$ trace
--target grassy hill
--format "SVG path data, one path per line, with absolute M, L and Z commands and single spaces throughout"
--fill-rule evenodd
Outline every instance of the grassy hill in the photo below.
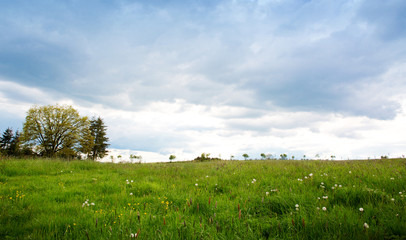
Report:
M 233 161 L 187 162 L 147 164 L 116 164 L 82 161 L 8 159 L 0 161 L 0 239 L 129 239 L 133 238 L 144 239 L 332 239 L 406 239 L 406 159 L 394 159 L 363 161 Z

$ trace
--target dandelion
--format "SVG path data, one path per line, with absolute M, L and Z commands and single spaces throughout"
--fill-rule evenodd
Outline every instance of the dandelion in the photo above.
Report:
M 342 188 L 342 185 L 339 185 L 339 188 Z
M 368 227 L 370 226 L 366 223 L 364 223 L 363 227 L 366 229 L 370 228 Z
M 402 192 L 399 192 L 400 195 L 402 195 Z
M 133 195 L 132 191 L 130 194 L 131 195 Z
M 312 177 L 313 175 L 313 173 L 311 173 L 310 172 L 309 177 Z
M 332 190 L 336 189 L 334 188 L 336 187 L 332 187 Z
M 324 185 L 324 182 L 321 182 L 321 185 Z
M 296 204 L 295 207 L 298 208 L 299 208 L 299 204 Z
M 133 183 L 133 180 L 131 180 L 131 183 Z
M 195 186 L 198 186 L 198 183 L 196 183 Z
M 328 209 L 325 207 L 323 207 L 322 210 L 325 211 Z
M 360 209 L 359 207 L 359 211 L 362 212 L 365 210 L 361 207 Z

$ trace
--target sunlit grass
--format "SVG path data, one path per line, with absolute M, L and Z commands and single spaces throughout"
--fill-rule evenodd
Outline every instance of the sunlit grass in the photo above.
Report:
M 343 161 L 229 161 L 144 164 L 115 164 L 80 161 L 44 160 L 21 160 L 9 159 L 0 161 L 0 239 L 129 239 L 133 236 L 142 239 L 291 239 L 328 239 L 337 238 L 360 239 L 404 238 L 406 234 L 405 206 L 406 174 L 406 160 Z

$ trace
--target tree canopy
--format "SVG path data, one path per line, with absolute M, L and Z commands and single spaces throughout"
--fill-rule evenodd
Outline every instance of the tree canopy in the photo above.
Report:
M 93 137 L 90 130 L 90 122 L 87 117 L 81 117 L 78 112 L 72 106 L 62 105 L 49 105 L 47 106 L 35 106 L 29 109 L 23 126 L 23 132 L 22 137 L 24 143 L 34 147 L 36 152 L 43 156 L 50 157 L 56 156 L 69 157 L 77 157 L 80 153 L 89 154 L 94 146 Z

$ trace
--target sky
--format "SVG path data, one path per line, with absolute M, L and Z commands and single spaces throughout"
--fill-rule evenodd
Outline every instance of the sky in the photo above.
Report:
M 336 159 L 371 158 L 383 156 L 398 157 L 406 153 L 406 1 L 402 0 L 283 0 L 218 0 L 164 1 L 96 0 L 36 1 L 0 1 L 0 132 L 9 127 L 20 131 L 28 109 L 34 105 L 70 104 L 85 116 L 101 116 L 106 124 L 112 156 L 135 154 L 143 155 L 144 161 L 168 161 L 170 153 L 176 155 L 178 160 L 192 159 L 204 152 L 214 157 L 242 159 L 245 152 L 252 158 L 260 158 L 261 153 L 277 156 L 284 153 L 297 159 L 336 156 Z

